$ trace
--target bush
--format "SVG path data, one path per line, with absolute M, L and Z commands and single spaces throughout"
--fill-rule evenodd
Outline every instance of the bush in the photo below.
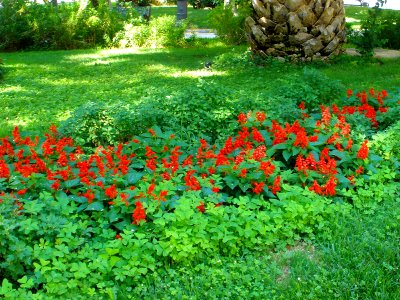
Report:
M 137 15 L 132 8 L 128 12 L 125 16 L 115 11 L 111 11 L 104 1 L 95 9 L 89 5 L 85 8 L 81 10 L 79 3 L 60 3 L 56 8 L 50 4 L 41 5 L 43 4 L 27 3 L 22 0 L 12 1 L 4 0 L 1 2 L 4 8 L 0 10 L 0 49 L 12 50 L 29 49 L 65 49 L 84 48 L 96 46 L 109 46 L 118 31 L 123 29 L 124 22 L 130 23 Z
M 32 30 L 30 27 L 28 20 L 29 13 L 26 1 L 22 0 L 1 0 L 0 4 L 2 7 L 0 10 L 0 49 L 2 50 L 6 49 L 13 50 L 24 49 L 30 47 L 33 43 L 31 36 Z
M 189 0 L 188 3 L 193 6 L 194 9 L 199 9 L 208 7 L 210 8 L 214 8 L 218 5 L 220 5 L 224 2 L 220 0 Z
M 4 63 L 3 65 L 3 61 L 0 57 L 0 80 L 2 80 L 4 76 L 5 72 Z
M 372 57 L 374 53 L 374 48 L 379 47 L 387 47 L 393 49 L 400 49 L 400 14 L 398 11 L 388 10 L 383 10 L 377 7 L 368 10 L 368 18 L 364 19 L 361 25 L 361 31 L 354 31 L 350 30 L 349 41 L 355 45 L 360 54 L 368 58 Z
M 184 38 L 184 34 L 187 27 L 187 22 L 177 22 L 175 16 L 161 16 L 161 17 L 153 19 L 147 24 L 126 24 L 123 30 L 118 33 L 114 41 L 117 44 L 122 47 L 151 47 L 155 48 L 160 47 L 179 47 L 185 45 L 186 42 Z
M 243 44 L 246 40 L 246 34 L 244 28 L 244 23 L 245 19 L 249 14 L 249 8 L 246 6 L 240 7 L 237 11 L 237 15 L 235 15 L 230 7 L 219 6 L 210 13 L 209 17 L 210 27 L 216 30 L 219 37 L 225 42 L 229 44 Z
M 379 19 L 379 38 L 385 41 L 384 46 L 393 49 L 400 49 L 400 12 L 393 10 L 384 10 L 381 15 Z

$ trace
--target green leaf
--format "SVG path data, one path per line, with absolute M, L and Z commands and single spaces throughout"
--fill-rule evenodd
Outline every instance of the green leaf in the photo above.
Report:
M 64 182 L 64 184 L 67 189 L 71 189 L 72 188 L 80 185 L 80 178 L 75 178 L 77 179 L 68 180 Z
M 380 156 L 374 154 L 370 154 L 372 155 L 369 155 L 369 159 L 374 162 L 378 162 L 383 160 L 382 159 Z
M 333 150 L 329 153 L 333 156 L 337 156 L 336 157 L 342 160 L 346 158 L 346 154 L 347 153 L 343 152 L 337 150 Z
M 86 209 L 88 205 L 87 203 L 84 203 L 77 208 L 77 212 L 80 212 Z
M 228 176 L 224 178 L 224 180 L 228 186 L 229 187 L 232 189 L 233 189 L 237 186 L 238 186 L 239 183 L 238 179 L 231 176 Z
M 144 174 L 145 173 L 132 171 L 128 173 L 127 179 L 129 184 L 134 184 L 138 182 L 144 175 Z
M 245 192 L 252 186 L 248 183 L 244 184 L 239 184 L 240 189 L 244 192 Z
M 116 222 L 119 218 L 119 214 L 117 210 L 113 208 L 109 210 L 108 216 L 109 222 L 112 223 Z
M 291 156 L 291 152 L 290 154 L 287 150 L 284 150 L 283 153 L 282 153 L 285 160 L 288 161 Z
M 0 295 L 6 295 L 10 292 L 12 291 L 12 285 L 6 278 L 4 279 L 3 280 L 2 285 L 0 291 Z
M 87 198 L 83 197 L 84 196 L 71 195 L 67 197 L 69 198 L 69 199 L 77 203 L 87 203 Z
M 99 202 L 94 202 L 88 205 L 86 209 L 84 210 L 100 211 L 102 211 L 104 208 L 104 206 L 102 202 L 98 201 Z
M 109 255 L 111 256 L 119 253 L 119 249 L 105 248 L 107 249 L 105 249 L 108 254 Z

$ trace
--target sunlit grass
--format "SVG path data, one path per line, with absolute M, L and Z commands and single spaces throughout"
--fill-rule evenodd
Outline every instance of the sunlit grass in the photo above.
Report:
M 9 135 L 14 125 L 20 125 L 25 130 L 42 132 L 52 123 L 57 124 L 64 119 L 77 107 L 90 101 L 138 103 L 150 95 L 169 95 L 185 87 L 196 85 L 199 78 L 209 79 L 222 87 L 232 90 L 234 94 L 246 95 L 249 99 L 258 97 L 269 91 L 273 92 L 284 82 L 290 82 L 291 76 L 302 74 L 303 66 L 286 64 L 269 67 L 240 66 L 228 68 L 223 66 L 206 68 L 205 62 L 213 62 L 216 56 L 226 53 L 237 55 L 246 51 L 246 46 L 232 48 L 224 45 L 219 41 L 210 41 L 202 47 L 182 49 L 121 49 L 4 53 L 2 57 L 8 70 L 6 77 L 0 88 L 0 136 Z M 400 59 L 383 60 L 379 63 L 362 63 L 359 59 L 347 58 L 330 65 L 313 65 L 332 79 L 340 79 L 346 87 L 356 89 L 367 89 L 371 87 L 390 89 L 398 86 L 400 81 Z

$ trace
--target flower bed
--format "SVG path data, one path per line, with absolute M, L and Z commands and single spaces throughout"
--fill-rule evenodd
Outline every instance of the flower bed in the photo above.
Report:
M 187 261 L 217 252 L 231 254 L 246 248 L 259 248 L 283 246 L 301 239 L 312 239 L 317 232 L 329 234 L 329 223 L 337 214 L 349 210 L 344 202 L 355 187 L 355 181 L 371 169 L 381 158 L 370 151 L 368 141 L 353 141 L 351 127 L 345 118 L 354 114 L 365 115 L 374 127 L 379 126 L 377 115 L 386 113 L 399 104 L 384 91 L 378 92 L 372 90 L 368 93 L 359 93 L 356 97 L 360 102 L 358 106 L 330 107 L 321 106 L 319 113 L 309 113 L 302 102 L 303 118 L 290 124 L 283 124 L 271 119 L 263 112 L 240 113 L 236 124 L 237 134 L 227 139 L 223 147 L 208 144 L 206 140 L 200 140 L 197 145 L 188 145 L 156 127 L 127 143 L 95 149 L 93 153 L 85 153 L 67 137 L 60 137 L 54 125 L 44 138 L 23 136 L 16 126 L 11 138 L 1 139 L 0 146 L 0 207 L 5 220 L 0 253 L 6 260 L 0 266 L 7 279 L 32 282 L 27 288 L 45 286 L 49 294 L 63 295 L 70 288 L 86 288 L 85 294 L 96 284 L 114 278 L 125 283 L 158 267 L 165 257 L 178 261 Z M 101 275 L 84 284 L 79 282 L 79 278 L 92 273 Z

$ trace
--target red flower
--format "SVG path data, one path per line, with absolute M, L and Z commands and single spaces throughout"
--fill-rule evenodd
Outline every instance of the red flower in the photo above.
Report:
M 244 113 L 240 113 L 238 116 L 238 122 L 242 125 L 244 125 L 247 121 L 247 117 Z
M 85 196 L 83 197 L 87 198 L 88 203 L 92 203 L 95 197 L 94 191 L 93 193 L 91 190 L 87 190 L 82 196 Z
M 309 187 L 310 192 L 311 191 L 313 191 L 317 194 L 320 195 L 324 194 L 323 193 L 321 186 L 316 182 L 318 181 L 314 180 L 313 185 Z
M 59 181 L 55 181 L 51 186 L 52 189 L 54 190 L 58 190 L 60 186 L 60 185 Z
M 6 164 L 4 160 L 0 160 L 0 178 L 9 178 L 10 176 L 10 171 L 7 164 Z
M 304 101 L 302 102 L 298 105 L 298 107 L 299 109 L 304 110 L 305 110 L 305 105 Z
M 256 112 L 256 118 L 259 122 L 263 122 L 265 120 L 266 116 L 264 112 Z
M 168 195 L 168 191 L 166 190 L 161 190 L 159 195 L 158 199 L 164 202 L 166 201 L 166 196 Z
M 307 159 L 305 159 L 301 156 L 303 155 L 298 155 L 296 159 L 296 162 L 295 167 L 297 167 L 298 172 L 303 172 L 306 176 L 308 168 Z
M 258 128 L 253 127 L 252 130 L 252 136 L 253 138 L 256 142 L 260 143 L 264 142 L 264 139 L 262 135 L 257 129 Z
M 352 96 L 353 95 L 353 91 L 350 89 L 348 89 L 347 92 L 347 96 L 348 98 Z
M 122 239 L 121 235 L 120 234 L 116 234 L 115 239 Z
M 205 207 L 203 202 L 200 202 L 200 205 L 196 206 L 196 208 L 197 208 L 199 212 L 204 213 L 205 211 Z
M 281 177 L 279 176 L 277 176 L 274 181 L 272 188 L 272 193 L 275 194 L 281 190 L 280 183 L 281 185 Z
M 356 174 L 362 174 L 364 170 L 362 166 L 360 166 L 356 171 L 355 170 Z
M 239 174 L 238 176 L 244 178 L 245 178 L 247 173 L 247 169 L 245 168 L 243 168 Z
M 304 149 L 305 148 L 308 146 L 308 141 L 306 133 L 304 129 L 299 131 L 298 131 L 296 135 L 296 139 L 293 145 L 295 146 L 299 146 Z
M 215 186 L 212 188 L 212 192 L 217 193 L 221 190 L 220 189 L 219 187 L 215 187 Z
M 348 145 L 347 143 L 346 149 L 348 149 L 348 150 L 352 148 L 353 142 L 352 138 L 351 140 L 350 138 L 348 141 Z
M 359 158 L 365 160 L 368 156 L 368 152 L 369 150 L 367 145 L 368 141 L 369 140 L 365 140 L 361 146 L 357 154 L 357 158 Z
M 148 128 L 148 132 L 153 136 L 157 136 L 156 135 L 155 131 L 151 128 L 149 130 Z
M 153 183 L 148 187 L 147 194 L 150 195 L 154 196 L 154 193 L 153 192 L 155 188 L 155 184 Z
M 274 170 L 275 170 L 275 166 L 269 161 L 265 162 L 260 162 L 260 171 L 261 169 L 264 173 L 266 177 L 267 177 L 273 174 Z
M 378 111 L 379 109 L 379 112 L 383 113 L 387 112 L 388 108 L 386 107 L 379 107 Z
M 371 96 L 374 96 L 375 94 L 374 88 L 370 88 L 369 93 Z
M 253 155 L 253 159 L 257 161 L 259 161 L 266 156 L 266 146 L 264 145 L 260 145 L 262 146 L 259 146 L 254 150 Z
M 136 207 L 133 212 L 132 216 L 133 220 L 132 224 L 139 224 L 141 220 L 146 220 L 146 214 L 142 204 L 140 201 L 138 201 L 135 203 Z
M 20 190 L 16 193 L 19 195 L 24 195 L 27 191 L 27 189 L 22 189 L 24 190 Z
M 324 108 L 326 107 L 321 106 L 322 114 L 322 119 L 321 119 L 322 121 L 326 126 L 330 124 L 331 119 L 330 108 L 328 107 Z
M 112 185 L 106 189 L 105 192 L 106 196 L 107 196 L 111 199 L 113 199 L 117 197 L 118 195 L 118 191 L 117 193 L 116 186 L 114 185 Z
M 66 167 L 68 164 L 67 154 L 65 152 L 61 152 L 57 161 L 57 164 L 62 167 Z
M 352 175 L 353 176 L 348 176 L 347 178 L 352 185 L 355 185 L 354 178 L 356 178 Z
M 336 193 L 335 188 L 336 190 L 336 179 L 335 177 L 331 177 L 325 185 L 324 188 L 324 194 L 328 196 L 334 196 Z
M 260 194 L 262 192 L 265 185 L 265 183 L 263 182 L 254 182 L 252 183 L 254 187 L 253 188 L 253 192 L 256 194 Z

